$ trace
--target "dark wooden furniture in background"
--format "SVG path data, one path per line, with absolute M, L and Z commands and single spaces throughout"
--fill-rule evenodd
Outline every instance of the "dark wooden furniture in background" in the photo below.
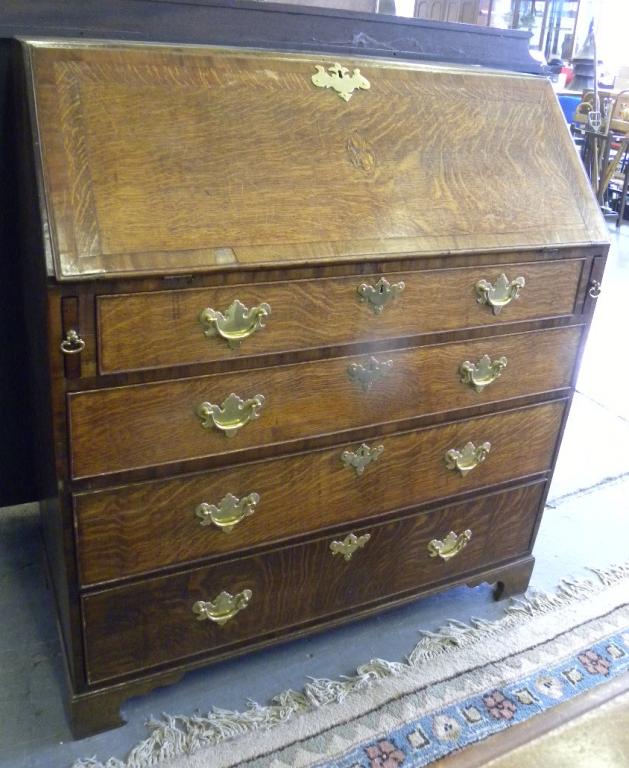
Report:
M 414 16 L 418 18 L 429 19 L 435 21 L 441 21 L 474 24 L 478 23 L 480 8 L 480 0 L 415 0 L 414 11 Z
M 347 620 L 460 583 L 496 582 L 502 595 L 525 590 L 533 564 L 531 553 L 608 247 L 604 225 L 550 86 L 532 76 L 351 57 L 188 47 L 45 41 L 25 44 L 25 100 L 30 106 L 32 140 L 25 143 L 24 163 L 33 162 L 38 208 L 27 212 L 33 294 L 46 316 L 33 316 L 29 329 L 40 346 L 38 387 L 51 392 L 49 413 L 40 409 L 37 424 L 52 431 L 51 496 L 43 505 L 43 525 L 69 673 L 75 734 L 116 726 L 120 701 L 177 679 L 187 669 Z

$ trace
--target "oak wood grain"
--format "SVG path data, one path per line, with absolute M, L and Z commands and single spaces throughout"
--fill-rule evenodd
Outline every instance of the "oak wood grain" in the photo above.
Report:
M 367 391 L 349 377 L 348 368 L 352 364 L 368 365 L 367 355 L 168 382 L 69 394 L 69 406 L 72 474 L 78 478 L 219 454 L 360 427 L 398 421 L 432 413 L 448 411 L 571 386 L 574 360 L 582 329 L 576 326 L 536 332 L 379 353 L 379 362 L 393 362 L 389 371 Z M 215 428 L 204 429 L 196 411 L 203 401 L 221 405 L 232 392 L 245 400 L 261 393 L 266 399 L 259 418 L 246 425 L 231 439 Z M 504 356 L 510 362 L 500 378 L 480 393 L 460 381 L 459 366 L 466 360 L 476 361 L 485 353 L 494 358 Z
M 384 596 L 394 596 L 457 576 L 480 566 L 515 558 L 529 550 L 544 482 L 408 518 L 354 530 L 358 536 L 368 532 L 371 537 L 364 548 L 357 551 L 349 562 L 330 553 L 330 542 L 338 537 L 326 537 L 303 544 L 278 549 L 263 555 L 240 558 L 230 562 L 95 593 L 83 598 L 88 676 L 93 683 L 199 654 L 212 654 L 249 639 L 258 639 L 340 611 L 347 613 Z M 191 609 L 196 600 L 213 600 L 222 589 L 234 594 L 246 589 L 253 590 L 250 604 L 222 627 L 196 619 Z M 449 562 L 430 556 L 426 545 L 433 539 L 441 539 L 453 529 L 457 534 L 469 528 L 473 533 L 469 544 Z
M 47 45 L 31 45 L 38 124 L 58 277 L 234 268 L 246 264 L 279 264 L 360 258 L 373 254 L 409 254 L 605 242 L 606 233 L 549 82 L 536 78 L 424 65 L 338 58 L 350 71 L 358 66 L 371 83 L 371 90 L 358 92 L 345 104 L 333 91 L 317 89 L 310 80 L 317 66 L 335 63 L 324 56 L 202 49 L 166 49 L 147 46 Z
M 293 281 L 122 295 L 104 295 L 97 298 L 99 369 L 101 373 L 112 373 L 219 360 L 232 360 L 253 355 L 393 338 L 573 314 L 576 293 L 584 262 L 570 259 L 539 263 L 529 263 L 394 273 L 383 274 L 391 284 L 404 283 L 404 291 L 378 314 L 357 293 L 360 285 L 376 286 L 382 274 L 373 274 L 343 278 Z M 208 307 L 224 313 L 236 299 L 250 308 L 267 302 L 272 311 L 265 325 L 233 350 L 218 334 L 206 339 L 199 318 L 200 312 Z M 522 276 L 527 281 L 520 297 L 495 316 L 488 306 L 477 303 L 475 285 L 480 279 L 496 280 L 504 272 L 511 279 Z
M 18 130 L 36 172 L 24 171 L 27 250 L 41 279 L 29 299 L 49 312 L 43 328 L 38 311 L 28 329 L 39 339 L 31 356 L 43 387 L 37 426 L 52 424 L 51 492 L 59 496 L 44 507 L 44 530 L 64 634 L 77 733 L 117 725 L 119 702 L 206 663 L 327 627 L 458 584 L 498 581 L 504 594 L 525 588 L 533 563 L 531 551 L 592 308 L 588 285 L 602 273 L 607 234 L 549 83 L 515 75 L 355 58 L 340 60 L 351 69 L 358 65 L 373 86 L 345 102 L 310 83 L 315 65 L 333 63 L 327 55 L 49 41 L 27 45 L 34 134 Z M 204 339 L 196 317 L 206 305 L 224 311 L 235 297 L 249 304 L 267 301 L 273 305 L 268 327 L 233 352 L 215 339 Z M 200 401 L 222 402 L 231 391 L 268 396 L 261 417 L 231 440 L 201 429 L 194 410 Z M 262 496 L 257 510 L 229 535 L 198 525 L 196 504 L 256 491 Z M 474 281 L 512 272 L 516 264 L 528 281 L 521 298 L 497 316 L 475 302 Z M 252 605 L 221 629 L 193 619 L 190 603 L 247 587 L 255 590 Z M 356 299 L 356 286 L 382 276 L 407 282 L 405 293 L 378 318 Z M 509 358 L 502 377 L 481 394 L 460 383 L 459 364 L 485 354 Z M 465 478 L 444 469 L 443 453 L 468 441 L 493 443 L 487 460 Z M 450 563 L 427 558 L 426 542 L 468 527 L 472 542 Z M 394 369 L 367 393 L 347 378 L 347 365 L 366 362 L 372 353 Z M 340 452 L 364 442 L 384 445 L 385 451 L 360 479 L 340 463 Z M 368 546 L 347 563 L 329 553 L 329 543 L 351 531 L 372 533 Z M 82 355 L 64 365 L 58 343 L 74 323 L 87 343 Z
M 333 448 L 244 465 L 156 483 L 144 483 L 74 496 L 81 577 L 84 586 L 114 580 L 176 564 L 250 549 L 280 539 L 311 533 L 326 527 L 377 516 L 401 508 L 405 508 L 547 471 L 551 465 L 566 401 L 552 403 L 382 438 L 367 444 L 384 446 L 382 454 L 359 475 L 341 462 L 344 450 L 357 450 L 358 444 L 342 444 Z M 213 526 L 202 526 L 194 511 L 201 502 L 217 505 L 228 492 L 240 498 L 254 492 L 261 498 L 254 512 L 227 534 Z M 488 458 L 465 477 L 446 468 L 444 457 L 447 450 L 465 445 L 470 440 L 478 444 L 489 440 L 492 447 Z

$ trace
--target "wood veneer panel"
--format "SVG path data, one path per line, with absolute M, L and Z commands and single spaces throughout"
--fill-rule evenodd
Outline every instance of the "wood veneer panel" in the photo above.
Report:
M 411 254 L 603 242 L 607 235 L 550 84 L 541 78 L 406 63 L 338 58 L 350 71 L 359 66 L 372 85 L 369 91 L 356 92 L 346 104 L 331 90 L 320 90 L 310 81 L 316 66 L 334 63 L 326 56 L 119 45 L 40 44 L 30 47 L 43 170 L 58 277 L 223 268 L 245 264 L 274 264 L 354 258 L 372 254 Z
M 414 335 L 571 314 L 574 310 L 575 299 L 584 259 L 568 260 L 384 274 L 391 283 L 404 282 L 405 288 L 398 298 L 376 316 L 368 303 L 359 301 L 357 289 L 361 284 L 375 285 L 382 275 L 378 274 L 338 278 L 281 282 L 97 297 L 97 305 L 100 372 L 110 373 L 237 358 L 250 355 Z M 250 308 L 267 302 L 272 309 L 264 329 L 260 329 L 233 350 L 218 336 L 206 338 L 199 320 L 199 313 L 208 306 L 224 313 L 236 298 Z M 497 315 L 476 300 L 475 285 L 480 279 L 495 280 L 503 271 L 511 279 L 521 276 L 527 281 L 520 297 Z
M 566 403 L 562 401 L 367 441 L 372 445 L 383 445 L 384 453 L 359 476 L 340 461 L 343 450 L 356 450 L 357 444 L 346 444 L 323 450 L 153 483 L 144 483 L 100 492 L 75 495 L 75 503 L 81 576 L 84 585 L 109 581 L 179 563 L 225 553 L 243 551 L 257 545 L 380 514 L 546 471 L 550 468 Z M 228 492 L 240 498 L 255 491 L 261 499 L 253 515 L 247 518 L 228 534 L 212 526 L 202 526 L 194 511 L 201 502 L 217 504 Z M 477 445 L 488 440 L 493 447 L 486 461 L 465 477 L 446 468 L 443 456 L 448 449 L 462 446 L 471 440 Z
M 379 361 L 392 361 L 392 369 L 367 392 L 348 376 L 348 365 L 368 363 L 366 355 L 179 380 L 69 394 L 72 473 L 77 478 L 98 475 L 218 454 L 398 420 L 569 387 L 572 380 L 574 360 L 583 328 L 575 326 L 469 341 L 378 353 Z M 261 393 L 266 399 L 258 419 L 245 426 L 230 439 L 216 429 L 204 429 L 195 411 L 202 402 L 222 403 L 232 392 L 245 399 Z M 461 383 L 458 371 L 463 360 L 476 360 L 486 353 L 493 358 L 505 355 L 509 364 L 499 379 L 480 393 Z
M 92 594 L 83 598 L 88 675 L 92 683 L 202 653 L 210 654 L 248 640 L 259 639 L 316 618 L 362 606 L 377 599 L 417 589 L 490 564 L 516 557 L 528 551 L 545 483 L 538 483 L 405 519 L 356 529 L 357 536 L 367 532 L 372 536 L 365 548 L 356 552 L 349 563 L 329 550 L 333 536 L 221 564 Z M 191 610 L 195 600 L 212 600 L 223 589 L 235 594 L 247 588 L 254 592 L 249 606 L 222 627 L 196 619 Z M 434 538 L 441 539 L 453 530 L 459 533 L 468 528 L 473 532 L 470 543 L 450 562 L 428 556 L 427 544 Z

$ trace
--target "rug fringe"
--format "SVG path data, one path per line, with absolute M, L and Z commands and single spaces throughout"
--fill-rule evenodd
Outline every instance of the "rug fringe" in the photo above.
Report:
M 472 618 L 469 624 L 456 620 L 450 620 L 436 632 L 422 631 L 420 640 L 404 662 L 391 662 L 377 658 L 357 668 L 356 674 L 339 680 L 311 679 L 301 692 L 288 690 L 276 695 L 266 707 L 250 700 L 243 712 L 213 708 L 207 715 L 175 716 L 164 714 L 160 720 L 150 720 L 147 724 L 152 733 L 131 751 L 126 761 L 111 757 L 104 764 L 94 757 L 81 759 L 73 763 L 73 768 L 151 768 L 168 759 L 191 754 L 205 747 L 252 732 L 271 728 L 286 722 L 296 715 L 325 705 L 342 702 L 348 695 L 371 686 L 378 681 L 397 676 L 417 668 L 426 661 L 448 652 L 453 646 L 464 647 L 493 637 L 536 616 L 549 613 L 591 596 L 629 577 L 629 563 L 602 569 L 590 568 L 598 580 L 580 579 L 563 579 L 554 594 L 538 591 L 512 600 L 506 608 L 504 617 L 494 621 Z

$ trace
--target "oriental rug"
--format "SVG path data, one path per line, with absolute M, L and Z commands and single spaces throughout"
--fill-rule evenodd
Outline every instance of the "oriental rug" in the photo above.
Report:
M 284 691 L 267 706 L 251 703 L 243 713 L 215 709 L 202 716 L 165 716 L 158 722 L 149 723 L 150 735 L 132 751 L 126 761 L 111 758 L 103 763 L 94 758 L 78 761 L 73 768 L 273 768 L 419 768 L 570 699 L 629 670 L 629 564 L 595 572 L 590 580 L 564 580 L 553 594 L 529 592 L 526 597 L 512 600 L 498 621 L 449 622 L 437 633 L 424 633 L 404 663 L 376 659 L 358 668 L 355 675 L 341 680 L 311 680 L 301 692 Z

